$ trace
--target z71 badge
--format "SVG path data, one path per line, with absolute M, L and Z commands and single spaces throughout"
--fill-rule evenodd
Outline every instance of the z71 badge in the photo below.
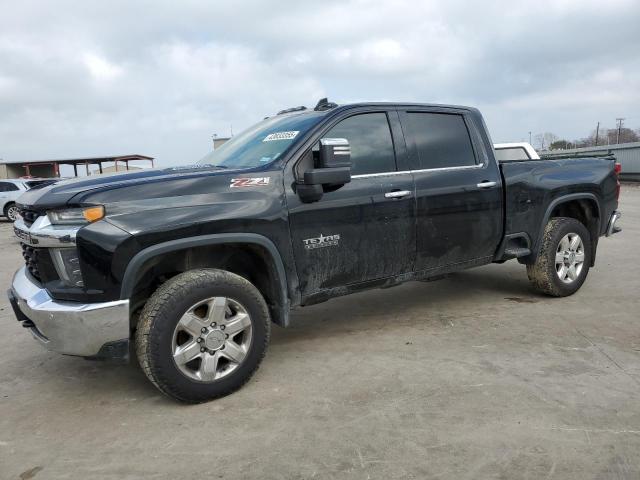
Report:
M 270 177 L 254 177 L 252 178 L 237 178 L 231 179 L 230 188 L 244 187 L 265 186 L 269 185 L 270 181 Z
M 338 246 L 340 238 L 339 234 L 324 236 L 321 233 L 320 236 L 315 238 L 303 239 L 304 248 L 309 250 L 319 248 L 333 246 Z

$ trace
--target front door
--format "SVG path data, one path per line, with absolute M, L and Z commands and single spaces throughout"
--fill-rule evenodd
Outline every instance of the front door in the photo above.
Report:
M 396 112 L 376 111 L 354 114 L 338 119 L 317 138 L 346 138 L 351 145 L 352 181 L 334 191 L 325 193 L 319 201 L 312 203 L 303 203 L 291 187 L 287 185 L 287 201 L 295 261 L 303 297 L 329 289 L 385 278 L 411 271 L 415 254 L 415 201 L 412 174 L 397 172 L 396 157 L 388 116 L 395 115 L 395 125 L 398 121 Z

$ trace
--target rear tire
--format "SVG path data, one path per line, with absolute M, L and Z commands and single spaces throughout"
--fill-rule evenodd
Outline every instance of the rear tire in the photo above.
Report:
M 270 334 L 270 315 L 265 301 L 255 286 L 242 277 L 226 271 L 213 269 L 200 269 L 180 274 L 166 282 L 151 296 L 140 315 L 136 337 L 136 351 L 139 362 L 147 377 L 163 393 L 179 401 L 190 403 L 200 403 L 230 394 L 245 384 L 257 369 L 265 354 Z
M 582 223 L 572 218 L 564 217 L 557 217 L 550 220 L 545 227 L 540 251 L 535 263 L 527 266 L 527 275 L 534 288 L 542 293 L 557 297 L 569 296 L 576 292 L 583 284 L 587 276 L 592 260 L 592 245 L 589 231 Z

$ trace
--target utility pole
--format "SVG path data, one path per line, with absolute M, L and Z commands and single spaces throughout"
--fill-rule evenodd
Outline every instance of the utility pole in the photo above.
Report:
M 532 138 L 532 133 L 531 131 L 527 132 L 529 133 L 529 144 L 531 144 Z
M 595 146 L 598 146 L 598 144 L 599 128 L 600 122 L 597 122 L 597 126 L 595 140 Z
M 625 119 L 626 118 L 616 118 L 616 123 L 618 124 L 617 135 L 616 144 L 620 143 L 619 142 L 620 135 L 622 126 Z

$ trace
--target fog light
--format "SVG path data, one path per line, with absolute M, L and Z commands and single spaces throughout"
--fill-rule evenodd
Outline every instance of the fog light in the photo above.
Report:
M 78 254 L 76 248 L 53 248 L 51 251 L 52 258 L 57 272 L 61 280 L 67 285 L 73 287 L 83 287 L 84 285 L 80 268 L 80 264 Z

